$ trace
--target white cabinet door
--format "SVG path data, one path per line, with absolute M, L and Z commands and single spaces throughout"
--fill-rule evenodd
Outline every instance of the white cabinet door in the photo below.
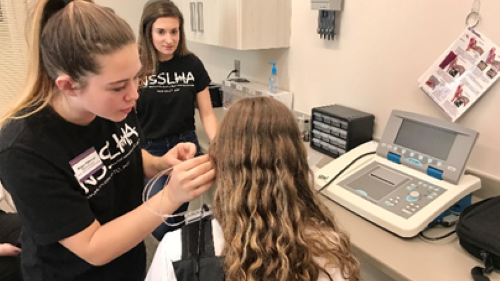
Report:
M 227 48 L 238 49 L 240 39 L 239 32 L 241 25 L 241 19 L 239 9 L 241 0 L 218 0 L 219 30 L 219 46 L 225 47 Z
M 186 39 L 190 41 L 241 50 L 279 48 L 288 47 L 289 45 L 291 10 L 291 0 L 174 0 L 184 15 Z
M 197 41 L 198 19 L 196 9 L 196 2 L 193 0 L 178 0 L 179 4 L 176 3 L 181 11 L 183 15 L 184 19 L 184 29 L 187 40 L 192 41 Z
M 238 32 L 241 26 L 241 19 L 239 15 L 239 9 L 241 0 L 175 0 L 174 3 L 180 8 L 185 20 L 185 27 L 186 39 L 190 41 L 229 48 L 238 49 L 240 38 Z
M 289 42 L 291 23 L 291 0 L 218 0 L 220 17 L 221 35 L 219 43 L 222 46 L 242 50 L 281 48 L 289 47 Z
M 190 9 L 194 8 L 195 2 L 192 0 L 170 0 L 178 7 L 182 14 L 184 19 L 184 29 L 186 37 L 187 40 L 194 41 L 196 38 L 196 34 L 197 22 L 195 22 L 196 18 L 194 17 L 195 13 L 191 13 Z
M 239 0 L 241 6 L 238 7 L 240 20 L 239 32 L 240 40 L 238 48 L 243 50 L 250 49 L 264 49 L 289 47 L 289 43 L 291 24 L 291 0 Z
M 220 45 L 219 41 L 220 33 L 220 28 L 219 21 L 220 17 L 219 12 L 219 5 L 218 0 L 198 0 L 196 3 L 196 14 L 198 23 L 197 34 L 197 42 L 206 44 L 215 45 Z

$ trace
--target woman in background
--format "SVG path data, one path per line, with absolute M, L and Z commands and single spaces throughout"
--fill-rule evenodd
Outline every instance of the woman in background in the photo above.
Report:
M 152 0 L 145 5 L 141 19 L 139 35 L 139 51 L 143 68 L 140 74 L 140 79 L 143 83 L 140 87 L 140 98 L 137 104 L 137 110 L 139 121 L 145 136 L 142 142 L 143 148 L 153 155 L 163 155 L 177 144 L 181 142 L 190 142 L 195 144 L 197 148 L 197 155 L 201 153 L 195 130 L 195 102 L 197 102 L 202 123 L 209 138 L 214 139 L 218 124 L 211 103 L 208 87 L 210 78 L 201 61 L 187 49 L 184 28 L 184 19 L 178 8 L 171 0 Z M 152 233 L 160 241 L 165 233 L 176 228 L 163 224 Z M 162 177 L 151 189 L 152 196 L 160 191 L 165 183 L 166 177 Z M 189 203 L 187 202 L 178 209 L 176 213 L 186 211 Z M 169 224 L 177 224 L 182 217 L 176 219 L 168 219 Z
M 293 114 L 286 106 L 271 98 L 259 97 L 240 100 L 231 106 L 221 123 L 219 131 L 210 146 L 210 157 L 215 164 L 216 174 L 216 188 L 213 203 L 214 219 L 211 224 L 215 256 L 224 256 L 224 266 L 212 266 L 213 271 L 219 270 L 225 280 L 267 281 L 310 280 L 356 281 L 360 279 L 358 262 L 352 254 L 348 237 L 337 225 L 330 211 L 322 204 L 314 193 L 312 176 L 307 161 L 306 149 L 301 139 L 297 122 Z M 176 263 L 181 260 L 183 229 L 165 235 L 158 249 L 148 274 L 147 281 L 189 280 L 184 272 L 177 270 Z M 200 274 L 200 281 L 222 280 L 218 278 L 208 279 L 205 274 Z

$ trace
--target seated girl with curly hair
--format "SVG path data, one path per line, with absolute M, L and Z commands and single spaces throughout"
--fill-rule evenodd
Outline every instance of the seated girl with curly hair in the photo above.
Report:
M 278 281 L 299 280 L 339 281 L 343 280 L 356 281 L 360 279 L 358 262 L 351 252 L 349 238 L 337 225 L 332 214 L 320 201 L 313 188 L 313 178 L 307 162 L 306 148 L 301 139 L 297 122 L 291 111 L 283 104 L 271 98 L 259 97 L 240 100 L 229 108 L 210 147 L 209 153 L 216 170 L 216 188 L 213 203 L 214 220 L 209 222 L 213 243 L 209 243 L 213 250 L 216 259 L 211 266 L 202 259 L 201 266 L 193 266 L 198 273 L 187 270 L 178 270 L 176 263 L 183 259 L 180 248 L 186 240 L 182 238 L 182 232 L 188 233 L 186 228 L 166 234 L 158 249 L 148 276 L 147 280 L 216 280 Z M 188 274 L 198 275 L 199 279 L 194 278 Z

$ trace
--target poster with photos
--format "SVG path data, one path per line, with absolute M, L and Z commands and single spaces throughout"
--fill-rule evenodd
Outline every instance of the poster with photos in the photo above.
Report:
M 432 99 L 454 123 L 461 116 L 493 85 L 500 75 L 500 58 L 498 46 L 491 41 L 482 34 L 471 28 L 467 28 L 459 37 L 418 80 L 420 89 Z

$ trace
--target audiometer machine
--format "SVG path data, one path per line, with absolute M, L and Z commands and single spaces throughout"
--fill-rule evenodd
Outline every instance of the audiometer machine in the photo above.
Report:
M 478 135 L 477 132 L 454 123 L 408 112 L 393 110 L 379 143 L 373 141 L 362 144 L 333 161 L 315 173 L 316 182 L 322 190 L 322 194 L 369 221 L 401 237 L 409 238 L 415 236 L 432 222 L 441 218 L 445 215 L 454 212 L 458 213 L 470 204 L 471 193 L 481 187 L 480 179 L 471 175 L 463 175 L 465 166 Z

